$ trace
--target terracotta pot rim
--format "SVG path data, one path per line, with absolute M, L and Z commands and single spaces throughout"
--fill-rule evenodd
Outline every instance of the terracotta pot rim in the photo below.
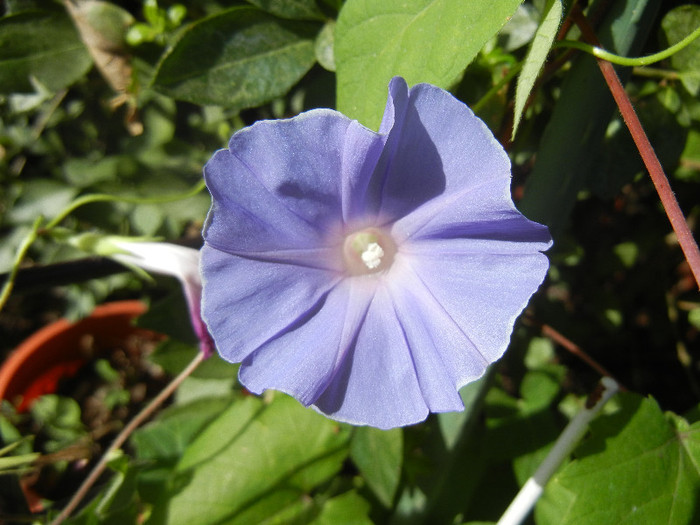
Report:
M 40 374 L 56 363 L 71 360 L 64 355 L 71 352 L 71 344 L 73 349 L 77 346 L 76 342 L 89 327 L 103 327 L 110 323 L 112 318 L 117 319 L 122 328 L 130 326 L 131 320 L 146 312 L 148 306 L 140 300 L 127 300 L 107 303 L 97 306 L 90 315 L 76 322 L 71 322 L 65 319 L 59 319 L 40 329 L 21 343 L 8 357 L 0 368 L 0 400 L 16 395 L 22 391 L 24 379 L 28 374 L 24 371 L 27 366 L 34 366 Z

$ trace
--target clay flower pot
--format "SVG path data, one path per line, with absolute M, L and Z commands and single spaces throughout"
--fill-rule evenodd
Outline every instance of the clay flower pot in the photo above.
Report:
M 162 339 L 162 335 L 136 327 L 131 323 L 134 319 L 145 312 L 147 308 L 145 304 L 139 301 L 120 301 L 97 306 L 91 315 L 75 323 L 63 319 L 50 324 L 37 332 L 22 343 L 8 358 L 0 369 L 0 399 L 5 399 L 14 404 L 20 412 L 27 410 L 33 401 L 41 395 L 55 392 L 59 382 L 62 378 L 74 376 L 82 366 L 92 358 L 110 350 L 132 336 L 141 337 L 151 341 Z

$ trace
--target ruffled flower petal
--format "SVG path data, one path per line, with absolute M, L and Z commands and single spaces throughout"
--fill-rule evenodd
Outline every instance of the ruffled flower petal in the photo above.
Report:
M 507 347 L 514 323 L 544 278 L 548 269 L 548 261 L 546 256 L 532 249 L 527 253 L 494 253 L 488 252 L 476 253 L 470 249 L 470 243 L 449 242 L 435 248 L 427 241 L 410 246 L 411 267 L 446 315 L 450 317 L 468 337 L 481 356 L 489 362 L 493 362 L 500 358 Z M 458 383 L 462 385 L 467 381 L 463 380 Z
M 356 193 L 364 193 L 383 146 L 385 139 L 339 113 L 328 110 L 313 110 L 294 119 L 275 121 L 261 121 L 235 134 L 230 141 L 229 149 L 218 151 L 205 167 L 205 180 L 214 200 L 205 227 L 205 237 L 208 244 L 228 253 L 265 258 L 275 251 L 284 250 L 316 249 L 333 241 L 336 227 L 344 221 L 348 221 L 365 212 L 361 202 L 352 198 Z
M 341 278 L 337 275 L 317 268 L 251 259 L 230 255 L 206 244 L 202 249 L 202 272 L 204 291 L 202 313 L 222 357 L 231 362 L 240 362 L 269 340 L 288 330 L 306 316 L 315 311 L 326 295 Z
M 382 127 L 389 129 L 386 146 L 374 177 L 381 180 L 373 185 L 381 190 L 379 215 L 399 222 L 406 236 L 447 212 L 456 221 L 465 222 L 480 218 L 485 209 L 514 210 L 510 194 L 510 164 L 506 154 L 485 125 L 469 108 L 446 92 L 426 84 L 419 84 L 408 91 L 404 80 L 396 77 L 390 84 L 390 95 Z

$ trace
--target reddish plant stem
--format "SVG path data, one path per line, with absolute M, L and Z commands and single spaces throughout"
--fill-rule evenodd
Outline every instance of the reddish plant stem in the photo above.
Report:
M 596 59 L 600 69 L 637 147 L 654 185 L 696 282 L 700 289 L 700 251 L 661 165 L 626 92 L 619 79 L 612 64 L 602 59 Z M 575 5 L 571 15 L 579 27 L 586 41 L 594 46 L 601 46 L 593 30 L 579 7 Z
M 602 376 L 614 379 L 620 386 L 620 390 L 626 390 L 618 380 L 605 368 L 597 362 L 572 341 L 550 326 L 543 323 L 540 327 L 542 335 L 543 335 L 562 347 L 572 354 L 580 359 Z

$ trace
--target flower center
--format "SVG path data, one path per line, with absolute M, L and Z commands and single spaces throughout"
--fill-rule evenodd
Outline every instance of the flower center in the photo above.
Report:
M 396 251 L 396 247 L 392 239 L 385 233 L 375 228 L 368 228 L 348 235 L 345 239 L 343 247 L 343 255 L 347 270 L 353 275 L 361 275 L 375 273 L 387 269 L 391 266 Z

